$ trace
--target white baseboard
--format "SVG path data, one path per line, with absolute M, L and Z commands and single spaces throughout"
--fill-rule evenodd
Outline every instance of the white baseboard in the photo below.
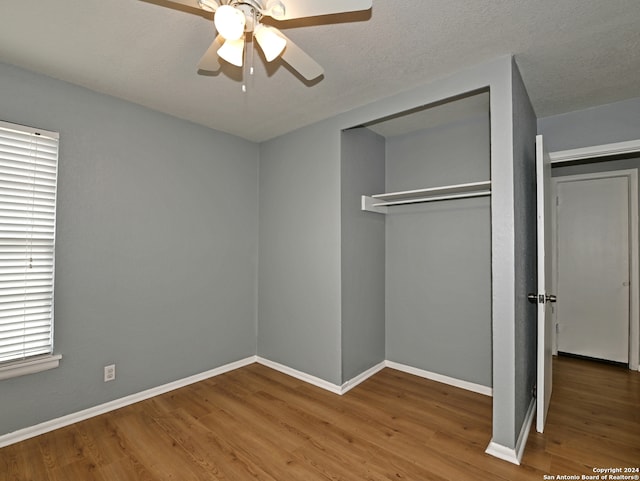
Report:
M 370 368 L 366 371 L 347 381 L 340 386 L 329 382 L 325 380 L 276 362 L 261 357 L 257 357 L 257 362 L 278 371 L 308 383 L 340 395 L 344 394 L 386 367 L 402 371 L 414 375 L 485 395 L 492 396 L 492 389 L 488 387 L 465 381 L 434 373 L 409 366 L 386 360 Z
M 509 448 L 497 443 L 492 440 L 485 451 L 485 453 L 513 464 L 520 465 L 520 460 L 519 460 L 515 449 Z
M 439 374 L 387 360 L 385 363 L 386 367 L 394 369 L 414 375 L 446 384 L 488 396 L 492 396 L 492 388 L 478 384 L 462 380 Z
M 80 411 L 0 436 L 0 448 L 106 413 L 165 393 L 240 368 L 256 362 L 303 381 L 339 395 L 343 395 L 384 368 L 388 367 L 422 377 L 483 394 L 491 396 L 492 392 L 491 388 L 433 373 L 390 361 L 384 361 L 340 385 L 334 384 L 320 378 L 258 356 L 251 356 L 244 359 L 198 374 L 121 398 Z M 528 431 L 528 427 L 524 436 L 525 442 Z
M 294 369 L 285 365 L 263 358 L 257 356 L 257 362 L 278 371 L 303 381 L 331 392 L 335 394 L 342 395 L 346 393 L 372 376 L 387 366 L 384 361 L 370 368 L 362 373 L 340 385 L 334 384 L 322 379 Z
M 256 361 L 258 363 L 285 374 L 313 385 L 337 394 L 341 394 L 341 386 L 329 382 L 325 380 L 276 362 L 257 356 Z
M 533 423 L 536 412 L 536 399 L 532 398 L 521 429 L 516 445 L 516 451 L 519 462 L 521 460 L 526 446 L 531 427 Z
M 0 448 L 73 424 L 153 397 L 222 374 L 256 362 L 256 357 L 252 356 L 247 358 L 218 367 L 208 371 L 124 397 L 55 419 L 0 436 Z
M 536 410 L 536 401 L 534 397 L 530 404 L 516 444 L 515 448 L 508 448 L 491 440 L 485 452 L 493 456 L 520 466 L 529 434 L 533 421 Z
M 344 394 L 374 375 L 386 367 L 386 362 L 384 361 L 370 368 L 364 372 L 351 379 L 347 381 L 341 386 L 341 390 L 340 394 Z

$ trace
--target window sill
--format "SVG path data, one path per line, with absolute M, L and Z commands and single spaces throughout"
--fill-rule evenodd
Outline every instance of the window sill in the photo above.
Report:
M 0 365 L 0 380 L 31 374 L 47 370 L 53 369 L 58 367 L 62 355 L 58 354 L 53 354 L 51 355 L 46 355 L 19 361 L 8 363 L 4 365 Z

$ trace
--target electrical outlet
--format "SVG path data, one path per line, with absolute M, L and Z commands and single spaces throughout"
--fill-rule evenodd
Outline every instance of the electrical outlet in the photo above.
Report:
M 104 367 L 104 382 L 112 381 L 115 380 L 115 364 L 111 364 Z

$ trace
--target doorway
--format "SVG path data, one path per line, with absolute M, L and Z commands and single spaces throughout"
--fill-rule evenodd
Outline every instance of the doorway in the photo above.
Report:
M 554 309 L 554 351 L 569 354 L 627 364 L 633 369 L 638 369 L 638 333 L 637 322 L 638 276 L 637 169 L 615 171 L 562 176 L 553 178 L 554 211 L 553 215 L 554 239 L 553 255 L 554 289 L 558 296 L 558 301 Z

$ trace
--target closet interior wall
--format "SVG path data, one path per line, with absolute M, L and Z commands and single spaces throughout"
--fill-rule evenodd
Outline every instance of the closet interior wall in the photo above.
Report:
M 383 191 L 385 187 L 385 138 L 365 128 L 343 130 L 341 137 L 341 244 L 342 374 L 342 381 L 346 382 L 385 360 L 385 217 L 360 210 L 360 196 L 365 193 Z
M 361 211 L 359 232 L 369 229 L 370 235 L 379 237 L 360 240 L 371 265 L 367 268 L 384 275 L 384 293 L 385 355 L 387 360 L 418 369 L 487 387 L 492 387 L 491 233 L 490 196 L 387 207 L 387 214 Z M 359 170 L 363 178 L 356 193 L 370 195 L 490 180 L 490 122 L 487 93 L 483 93 L 487 106 L 484 111 L 444 118 L 442 122 L 430 118 L 425 129 L 419 123 L 399 131 L 381 129 L 374 124 L 369 127 L 384 136 L 382 142 L 365 128 L 343 132 L 343 239 L 353 239 L 353 235 L 345 235 L 353 225 L 353 217 L 346 218 L 345 190 L 354 186 L 355 175 L 344 176 L 345 165 L 355 162 L 357 146 L 370 157 L 369 170 L 362 164 Z M 353 336 L 344 336 L 354 324 L 354 316 L 344 316 L 346 306 L 355 304 L 353 295 L 347 295 L 346 288 L 358 293 L 350 276 L 354 271 L 345 268 L 354 256 L 349 254 L 343 264 L 343 375 L 351 349 L 358 353 Z M 379 248 L 380 232 L 375 222 L 382 220 L 384 224 L 384 254 L 374 257 L 371 248 Z M 384 170 L 378 166 L 380 155 L 371 155 L 372 144 L 384 149 Z M 382 183 L 384 175 L 384 191 L 370 190 L 377 183 Z M 363 286 L 370 284 L 372 279 L 360 277 Z M 378 326 L 368 315 L 368 322 Z M 434 108 L 433 116 L 442 110 Z M 349 145 L 347 156 L 344 141 Z M 343 255 L 350 252 L 343 247 Z
M 491 294 L 491 240 L 490 197 L 468 198 L 392 207 L 386 217 L 386 351 L 388 360 L 458 379 L 490 387 L 492 379 Z M 489 116 L 485 115 L 388 139 L 386 143 L 386 191 L 391 192 L 490 180 Z

